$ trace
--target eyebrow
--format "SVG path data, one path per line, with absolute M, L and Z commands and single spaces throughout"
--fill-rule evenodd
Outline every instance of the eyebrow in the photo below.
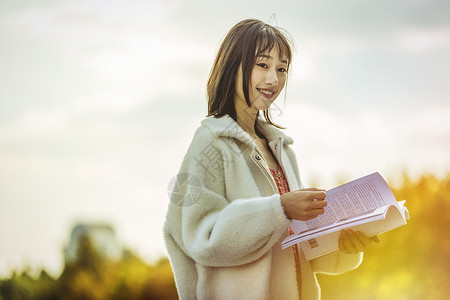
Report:
M 273 59 L 273 57 L 269 55 L 263 54 L 261 54 L 256 57 L 259 57 L 270 59 Z M 288 63 L 287 60 L 280 60 L 281 62 L 286 64 Z

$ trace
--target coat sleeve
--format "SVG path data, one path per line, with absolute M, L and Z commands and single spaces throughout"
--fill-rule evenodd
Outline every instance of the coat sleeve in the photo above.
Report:
M 363 253 L 353 254 L 346 254 L 340 251 L 335 251 L 335 252 L 316 258 L 311 261 L 312 268 L 314 273 L 322 273 L 336 275 L 341 274 L 354 269 L 358 267 L 362 263 Z
M 205 266 L 218 267 L 242 265 L 256 260 L 266 254 L 280 238 L 287 228 L 290 222 L 286 217 L 283 210 L 279 195 L 275 194 L 271 196 L 229 200 L 225 198 L 225 188 L 223 171 L 224 159 L 219 148 L 214 145 L 214 136 L 207 132 L 197 132 L 185 157 L 179 174 L 185 174 L 176 189 L 172 191 L 170 212 L 171 234 L 178 245 L 187 255 L 197 262 Z M 205 166 L 205 153 L 210 158 L 214 158 L 216 163 Z

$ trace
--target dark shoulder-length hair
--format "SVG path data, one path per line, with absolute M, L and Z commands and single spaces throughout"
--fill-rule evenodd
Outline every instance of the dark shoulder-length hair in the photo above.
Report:
M 236 112 L 233 99 L 234 99 L 236 78 L 239 67 L 242 63 L 242 83 L 244 96 L 248 106 L 251 106 L 249 95 L 249 88 L 251 73 L 256 60 L 259 55 L 269 52 L 275 47 L 278 51 L 280 58 L 286 56 L 288 60 L 288 71 L 291 62 L 292 56 L 291 42 L 288 38 L 288 34 L 283 30 L 255 19 L 247 19 L 236 24 L 228 33 L 221 44 L 207 82 L 208 112 L 208 116 L 221 117 L 228 114 L 236 121 Z M 268 109 L 262 112 L 267 122 L 277 127 L 281 127 L 273 123 L 270 117 Z

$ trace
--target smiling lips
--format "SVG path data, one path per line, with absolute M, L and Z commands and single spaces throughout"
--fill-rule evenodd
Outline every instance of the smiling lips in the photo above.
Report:
M 257 88 L 257 89 L 263 96 L 267 98 L 271 98 L 275 93 L 275 91 L 273 90 L 265 89 Z

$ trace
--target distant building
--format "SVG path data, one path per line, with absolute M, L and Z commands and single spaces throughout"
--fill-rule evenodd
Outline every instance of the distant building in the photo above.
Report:
M 116 238 L 114 230 L 109 224 L 79 224 L 74 227 L 71 236 L 70 244 L 64 249 L 65 261 L 66 265 L 76 261 L 81 238 L 88 237 L 93 246 L 103 258 L 114 260 L 121 260 L 123 250 Z

